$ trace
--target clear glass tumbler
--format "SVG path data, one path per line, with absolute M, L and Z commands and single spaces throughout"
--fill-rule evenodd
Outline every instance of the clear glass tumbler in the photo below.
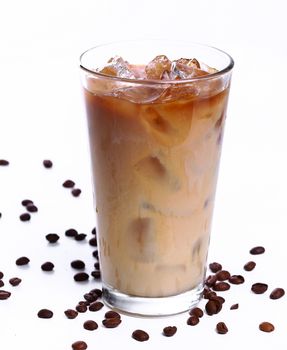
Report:
M 109 306 L 126 312 L 143 315 L 166 315 L 186 311 L 200 300 L 203 289 L 219 163 L 233 61 L 229 55 L 218 49 L 202 45 L 177 41 L 142 40 L 131 42 L 119 42 L 91 48 L 81 55 L 80 66 L 87 116 L 94 186 L 100 261 L 104 301 Z M 209 69 L 210 74 L 184 79 L 146 79 L 131 77 L 124 71 L 119 72 L 120 77 L 99 72 L 97 68 L 102 67 L 116 54 L 140 69 L 158 55 L 165 55 L 172 60 L 183 58 L 194 58 L 216 69 Z

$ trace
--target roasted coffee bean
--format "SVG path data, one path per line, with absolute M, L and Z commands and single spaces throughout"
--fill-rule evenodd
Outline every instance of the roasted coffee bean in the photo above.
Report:
M 76 197 L 80 196 L 80 195 L 82 191 L 80 189 L 76 188 L 71 191 L 71 192 L 74 197 Z
M 72 344 L 72 349 L 75 350 L 86 350 L 88 348 L 87 344 L 83 341 L 77 341 Z
M 97 245 L 97 239 L 94 237 L 90 239 L 89 242 L 90 245 L 96 247 Z
M 51 310 L 47 309 L 43 309 L 39 310 L 38 314 L 37 314 L 39 318 L 49 319 L 53 317 L 53 312 Z
M 43 159 L 43 164 L 45 168 L 51 168 L 53 165 L 52 161 L 47 159 L 45 159 L 44 161 Z
M 213 287 L 214 285 L 217 281 L 217 276 L 215 275 L 209 275 L 205 281 L 205 285 L 209 287 Z
M 98 328 L 98 324 L 94 321 L 92 320 L 88 320 L 84 322 L 83 327 L 87 330 L 92 331 L 97 329 Z
M 68 310 L 64 311 L 65 314 L 68 319 L 74 319 L 78 316 L 78 312 L 76 310 L 70 309 L 66 309 Z
M 81 241 L 85 240 L 87 235 L 83 233 L 80 233 L 76 235 L 75 234 L 74 239 L 77 241 Z
M 99 270 L 95 270 L 91 272 L 91 276 L 95 278 L 96 279 L 100 279 L 101 277 L 101 272 Z
M 48 242 L 53 244 L 57 242 L 59 239 L 60 238 L 58 234 L 54 233 L 50 233 L 45 236 Z
M 270 299 L 274 299 L 273 300 L 281 298 L 283 295 L 284 297 L 285 292 L 283 288 L 277 288 L 273 290 L 270 295 Z
M 222 269 L 222 265 L 220 263 L 214 262 L 212 263 L 210 263 L 209 266 L 210 270 L 214 273 L 216 273 Z
M 51 262 L 46 262 L 41 265 L 41 269 L 44 271 L 52 271 L 54 268 L 54 264 Z
M 95 265 L 94 266 L 96 270 L 100 270 L 100 264 L 101 263 L 97 262 L 93 264 Z
M 96 301 L 92 303 L 91 303 L 89 307 L 89 311 L 98 311 L 103 308 L 104 304 L 102 302 Z
M 120 318 L 116 317 L 117 318 L 112 318 L 104 319 L 102 322 L 103 325 L 107 328 L 114 328 L 116 327 L 122 322 Z
M 0 280 L 0 287 L 1 289 L 4 285 L 4 284 L 3 280 Z
M 189 311 L 190 316 L 191 315 L 193 315 L 199 318 L 201 318 L 203 316 L 203 312 L 201 308 L 197 307 L 195 307 L 193 308 Z
M 268 322 L 263 322 L 259 325 L 259 329 L 264 332 L 270 332 L 274 331 L 275 328 L 273 324 Z
M 198 324 L 199 322 L 199 318 L 197 316 L 194 315 L 190 316 L 187 320 L 187 325 L 194 326 Z
M 85 313 L 87 310 L 87 305 L 83 304 L 78 304 L 76 307 L 76 311 L 78 311 L 80 313 Z
M 74 279 L 76 282 L 80 282 L 87 281 L 89 279 L 89 275 L 86 273 L 84 272 L 80 272 L 74 275 Z
M 96 289 L 92 289 L 90 292 L 90 293 L 94 293 L 100 298 L 102 295 L 102 290 L 98 289 L 97 287 Z
M 268 288 L 268 285 L 263 283 L 256 283 L 252 285 L 251 290 L 256 294 L 262 294 L 266 292 Z
M 33 201 L 28 199 L 26 199 L 22 201 L 21 204 L 25 207 L 30 204 L 33 204 Z
M 220 296 L 214 295 L 215 296 L 211 296 L 209 300 L 215 300 L 221 303 L 222 305 L 225 301 L 225 299 L 224 298 Z
M 231 276 L 229 272 L 225 270 L 222 270 L 218 272 L 217 271 L 216 276 L 218 281 L 221 281 L 228 280 L 230 277 Z
M 72 180 L 66 180 L 62 185 L 63 187 L 68 188 L 72 188 L 76 185 L 75 184 Z
M 113 318 L 121 318 L 121 315 L 115 311 L 111 311 L 113 310 L 109 311 L 105 313 L 105 317 L 106 319 Z
M 136 340 L 141 342 L 146 341 L 150 338 L 149 337 L 148 333 L 142 330 L 136 329 L 138 330 L 135 330 L 132 334 L 132 338 Z
M 9 161 L 4 159 L 0 159 L 0 166 L 8 166 L 9 165 Z
M 244 266 L 244 270 L 247 271 L 251 271 L 255 268 L 256 264 L 254 261 L 251 261 L 247 262 Z
M 4 300 L 8 299 L 11 295 L 11 293 L 7 291 L 3 290 L 0 290 L 0 300 Z
M 16 260 L 16 265 L 19 266 L 27 265 L 30 261 L 29 258 L 28 258 L 24 256 L 19 258 Z
M 22 281 L 20 278 L 16 277 L 9 279 L 9 283 L 13 286 L 18 286 Z
M 26 206 L 27 211 L 32 213 L 37 212 L 38 212 L 38 208 L 33 204 L 31 203 Z
M 244 277 L 240 275 L 234 275 L 230 276 L 230 277 L 228 281 L 233 284 L 237 284 L 236 285 L 244 283 L 245 281 Z
M 175 326 L 168 326 L 163 329 L 163 333 L 166 337 L 170 337 L 174 335 L 177 331 L 177 327 Z
M 84 295 L 84 299 L 89 302 L 91 303 L 97 300 L 98 297 L 93 293 L 85 293 Z
M 70 237 L 76 237 L 74 236 L 78 235 L 78 231 L 72 228 L 65 231 L 65 236 Z
M 230 287 L 229 283 L 225 282 L 219 282 L 217 283 L 212 287 L 214 291 L 226 291 L 230 289 Z
M 239 308 L 239 304 L 237 303 L 232 305 L 231 304 L 230 310 L 234 310 Z
M 3 279 L 4 275 L 3 272 L 0 271 L 0 279 Z
M 93 251 L 92 255 L 94 255 L 92 256 L 98 260 L 99 260 L 99 257 L 98 250 L 94 250 L 96 251 Z
M 217 333 L 222 334 L 226 334 L 228 331 L 228 329 L 225 323 L 224 322 L 221 322 L 217 323 L 216 327 Z
M 265 252 L 265 248 L 261 246 L 256 246 L 258 247 L 255 247 L 250 250 L 250 254 L 255 255 L 263 254 Z
M 78 270 L 86 268 L 85 267 L 85 263 L 81 260 L 75 260 L 71 262 L 71 267 Z
M 209 289 L 205 288 L 203 292 L 204 299 L 209 299 L 213 296 L 216 296 L 217 295 L 216 292 L 212 291 Z
M 29 221 L 31 218 L 30 214 L 28 213 L 24 213 L 19 216 L 19 217 L 21 221 L 26 222 L 24 221 Z
M 90 305 L 90 301 L 89 303 L 86 299 L 85 301 L 79 301 L 78 304 L 81 305 L 89 306 Z
M 96 227 L 94 227 L 91 232 L 94 236 L 95 235 L 97 234 Z
M 220 312 L 222 308 L 222 304 L 217 300 L 209 300 L 205 306 L 206 313 L 210 316 L 211 316 Z

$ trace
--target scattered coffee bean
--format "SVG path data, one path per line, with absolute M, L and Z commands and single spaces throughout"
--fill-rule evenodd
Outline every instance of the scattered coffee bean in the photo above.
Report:
M 11 293 L 7 291 L 3 290 L 0 290 L 0 300 L 4 300 L 8 299 L 11 295 Z
M 214 273 L 216 273 L 222 269 L 222 265 L 220 263 L 214 262 L 212 263 L 210 263 L 209 266 L 210 270 Z
M 225 299 L 223 297 L 215 295 L 213 295 L 208 299 L 211 300 L 215 300 L 221 303 L 221 304 L 225 303 Z
M 231 277 L 230 275 L 229 281 L 230 283 L 238 285 L 239 284 L 241 284 L 245 282 L 245 280 L 243 276 L 239 275 L 232 275 Z
M 228 331 L 228 329 L 225 323 L 223 322 L 219 322 L 218 324 L 217 322 L 216 329 L 218 334 L 226 334 Z
M 71 180 L 67 180 L 61 185 L 65 188 L 73 188 L 75 185 L 75 183 Z
M 252 285 L 251 290 L 256 294 L 262 294 L 266 292 L 268 288 L 268 285 L 263 283 L 256 283 Z
M 247 262 L 244 266 L 244 270 L 247 271 L 251 271 L 255 268 L 256 264 L 254 261 L 251 261 Z
M 75 234 L 74 239 L 77 241 L 81 241 L 85 240 L 87 235 L 83 233 L 80 233 L 76 235 Z
M 82 191 L 80 189 L 76 188 L 77 189 L 73 189 L 71 192 L 74 197 L 76 197 L 80 196 L 80 195 Z
M 81 304 L 79 303 L 76 307 L 76 311 L 78 311 L 80 313 L 85 313 L 87 310 L 87 305 L 83 304 Z
M 175 326 L 168 326 L 163 329 L 163 333 L 166 337 L 170 337 L 174 335 L 177 331 L 177 327 Z
M 39 318 L 48 319 L 52 318 L 53 316 L 53 312 L 51 310 L 47 309 L 42 309 L 37 313 L 39 314 L 37 314 Z
M 95 270 L 91 272 L 91 276 L 95 278 L 96 279 L 100 279 L 101 277 L 101 272 L 99 270 Z
M 9 283 L 13 286 L 18 286 L 21 282 L 22 280 L 20 278 L 16 277 L 9 279 Z
M 209 290 L 211 289 L 204 288 L 203 295 L 205 300 L 206 299 L 211 299 L 211 297 L 216 296 L 216 292 Z
M 27 265 L 30 261 L 29 258 L 28 258 L 24 256 L 19 258 L 16 260 L 16 265 L 19 266 Z
M 75 350 L 86 350 L 88 348 L 87 344 L 83 341 L 77 341 L 72 344 L 72 349 Z
M 86 273 L 84 272 L 80 272 L 74 275 L 74 279 L 76 282 L 80 282 L 87 281 L 89 279 L 89 275 Z
M 3 279 L 4 275 L 4 273 L 0 271 L 0 279 Z
M 31 218 L 30 214 L 28 213 L 24 213 L 19 216 L 19 217 L 21 221 L 26 222 L 24 221 L 29 221 Z
M 103 325 L 107 328 L 114 328 L 116 327 L 122 322 L 120 318 L 116 317 L 117 318 L 112 318 L 104 319 L 102 322 Z
M 197 316 L 194 315 L 190 316 L 187 320 L 187 325 L 194 326 L 198 324 L 199 322 L 199 318 Z
M 136 330 L 132 333 L 132 338 L 136 340 L 141 342 L 146 341 L 150 338 L 149 337 L 148 333 L 142 330 L 138 330 L 140 329 Z
M 38 208 L 33 204 L 31 203 L 26 206 L 27 211 L 32 213 L 37 212 L 38 212 Z
M 65 314 L 68 319 L 74 319 L 78 316 L 78 312 L 76 310 L 70 309 L 66 309 L 68 310 L 64 311 Z
M 54 268 L 54 264 L 51 262 L 46 262 L 41 265 L 41 269 L 44 271 L 52 271 Z
M 277 288 L 273 290 L 270 295 L 270 299 L 274 299 L 273 300 L 281 298 L 283 295 L 284 297 L 285 292 L 283 288 Z
M 230 274 L 229 272 L 225 270 L 222 270 L 218 272 L 217 271 L 216 276 L 218 281 L 222 281 L 227 280 L 230 278 Z
M 234 310 L 239 308 L 239 304 L 237 303 L 232 305 L 231 304 L 230 310 Z
M 209 275 L 205 281 L 205 285 L 209 287 L 213 287 L 214 285 L 217 281 L 217 276 L 215 275 Z
M 258 247 L 255 247 L 250 250 L 250 254 L 255 255 L 263 254 L 265 252 L 265 248 L 261 246 L 256 246 Z
M 97 300 L 98 297 L 93 293 L 85 293 L 84 295 L 84 299 L 90 303 L 91 303 Z
M 97 329 L 98 328 L 98 324 L 94 321 L 92 320 L 88 320 L 84 322 L 83 327 L 87 330 L 92 331 Z
M 0 159 L 0 166 L 8 166 L 9 165 L 9 161 L 4 159 Z
M 45 159 L 44 161 L 43 159 L 43 164 L 45 168 L 52 168 L 53 164 L 51 160 Z
M 98 260 L 99 258 L 98 250 L 94 250 L 96 251 L 93 251 L 92 255 L 94 255 L 92 256 Z
M 199 318 L 201 318 L 203 316 L 203 312 L 201 308 L 197 307 L 195 307 L 193 308 L 189 311 L 190 316 L 191 315 L 193 315 Z
M 60 238 L 58 234 L 54 233 L 50 233 L 45 236 L 48 242 L 52 244 L 56 243 L 59 239 Z
M 93 289 L 89 292 L 91 293 L 95 293 L 100 299 L 102 296 L 102 290 L 101 290 L 97 288 L 95 289 Z
M 0 287 L 1 289 L 4 285 L 4 284 L 3 280 L 0 280 Z
M 97 262 L 93 264 L 95 265 L 94 266 L 96 270 L 100 270 L 100 264 L 101 263 Z
M 97 239 L 94 237 L 90 239 L 89 242 L 90 245 L 96 247 L 97 245 Z
M 91 232 L 93 235 L 96 235 L 97 231 L 96 232 L 96 227 L 94 227 Z
M 89 311 L 96 312 L 94 311 L 98 311 L 103 308 L 104 304 L 102 302 L 96 301 L 92 303 L 91 303 L 89 307 Z
M 217 300 L 209 300 L 205 306 L 206 313 L 210 316 L 211 316 L 220 312 L 222 308 L 222 303 L 221 303 Z
M 217 283 L 212 287 L 214 291 L 226 291 L 230 289 L 230 287 L 229 283 L 225 282 L 219 282 Z
M 263 322 L 259 325 L 259 329 L 264 332 L 270 332 L 274 331 L 275 328 L 273 324 L 268 322 Z
M 121 318 L 121 315 L 115 311 L 111 311 L 113 310 L 109 311 L 105 313 L 105 317 L 106 319 L 113 318 Z
M 70 229 L 69 229 L 65 231 L 65 235 L 68 237 L 76 237 L 74 236 L 78 235 L 78 231 L 72 228 Z
M 86 268 L 85 267 L 85 263 L 81 260 L 75 260 L 71 262 L 71 267 L 78 270 Z
M 86 301 L 79 301 L 78 304 L 81 305 L 89 306 L 90 304 L 90 302 L 89 302 L 85 300 Z
M 28 199 L 26 199 L 22 201 L 21 204 L 25 207 L 30 204 L 33 204 L 33 201 Z

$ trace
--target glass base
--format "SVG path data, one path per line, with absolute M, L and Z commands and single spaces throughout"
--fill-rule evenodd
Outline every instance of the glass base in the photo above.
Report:
M 103 283 L 102 289 L 103 291 L 103 300 L 108 307 L 115 309 L 117 309 L 126 313 L 142 316 L 164 316 L 176 314 L 184 312 L 196 305 L 200 301 L 203 290 L 203 284 L 199 285 L 195 288 L 186 292 L 177 295 L 165 297 L 140 297 L 124 294 L 108 286 Z

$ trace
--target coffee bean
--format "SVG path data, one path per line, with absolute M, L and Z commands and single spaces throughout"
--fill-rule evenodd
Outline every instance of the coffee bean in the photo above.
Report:
M 214 291 L 226 291 L 230 289 L 230 285 L 226 282 L 219 282 L 217 283 L 212 287 Z
M 230 276 L 230 273 L 229 272 L 225 270 L 222 270 L 218 272 L 217 271 L 216 276 L 218 281 L 221 281 L 228 280 Z
M 237 303 L 232 305 L 231 304 L 230 310 L 234 310 L 239 308 L 239 304 Z
M 24 221 L 29 221 L 31 218 L 30 214 L 28 213 L 24 213 L 19 216 L 19 217 L 21 221 L 26 222 Z
M 122 322 L 120 318 L 116 317 L 117 318 L 112 318 L 104 319 L 102 322 L 103 325 L 107 328 L 114 328 L 116 327 Z
M 75 185 L 75 183 L 71 180 L 67 180 L 61 185 L 65 188 L 73 188 Z
M 89 307 L 89 311 L 96 312 L 94 311 L 98 311 L 103 308 L 104 304 L 102 302 L 96 301 L 92 303 L 91 303 Z
M 210 290 L 210 289 L 205 287 L 203 291 L 204 300 L 205 299 L 209 299 L 213 296 L 216 296 L 216 293 L 215 292 Z
M 238 285 L 239 284 L 241 284 L 245 282 L 245 280 L 243 276 L 239 275 L 232 275 L 231 277 L 230 275 L 229 281 L 230 283 Z
M 97 289 L 93 289 L 89 292 L 91 293 L 95 293 L 99 298 L 102 296 L 102 290 L 95 288 Z
M 97 245 L 97 240 L 94 236 L 94 238 L 92 238 L 89 240 L 89 244 L 92 246 L 96 247 Z
M 225 323 L 223 322 L 219 322 L 218 324 L 217 322 L 216 329 L 218 334 L 226 334 L 228 331 L 228 329 Z
M 205 281 L 205 285 L 209 287 L 213 287 L 213 286 L 217 281 L 217 276 L 215 275 L 209 275 Z
M 57 242 L 59 239 L 60 238 L 58 234 L 54 233 L 50 233 L 45 236 L 49 243 L 53 244 Z
M 0 271 L 0 279 L 3 279 L 4 275 L 4 273 Z
M 74 275 L 74 279 L 76 282 L 80 282 L 87 281 L 89 279 L 89 275 L 86 273 L 84 272 L 80 272 Z
M 76 188 L 77 189 L 73 189 L 71 192 L 74 197 L 76 197 L 80 196 L 80 195 L 82 191 L 80 189 Z
M 197 316 L 194 315 L 190 316 L 187 320 L 187 325 L 194 326 L 198 324 L 199 322 L 199 318 Z
M 222 308 L 222 304 L 217 300 L 209 300 L 205 306 L 206 313 L 210 316 L 211 316 L 220 312 Z
M 274 331 L 275 328 L 273 324 L 268 322 L 263 322 L 259 325 L 259 329 L 264 332 L 270 332 Z
M 46 262 L 41 265 L 41 269 L 44 271 L 52 271 L 54 268 L 54 264 L 51 262 Z
M 37 212 L 38 212 L 38 208 L 33 204 L 31 203 L 26 206 L 27 211 L 32 213 Z
M 80 313 L 85 313 L 87 310 L 87 305 L 83 304 L 78 303 L 80 304 L 76 305 L 76 310 Z
M 209 266 L 210 270 L 214 273 L 216 273 L 222 269 L 222 265 L 220 263 L 214 262 L 212 263 L 210 263 Z
M 21 282 L 22 280 L 20 278 L 16 277 L 9 279 L 9 283 L 13 286 L 18 286 Z
M 28 199 L 26 199 L 22 201 L 21 204 L 25 207 L 30 204 L 33 204 L 33 201 Z
M 0 159 L 0 166 L 8 166 L 9 165 L 9 161 L 4 159 Z
M 53 165 L 52 161 L 47 159 L 45 159 L 44 161 L 43 159 L 43 164 L 45 168 L 51 168 Z
M 37 314 L 39 318 L 48 319 L 52 318 L 53 316 L 53 312 L 51 310 L 47 309 L 42 309 L 40 310 L 39 310 L 38 314 Z
M 85 267 L 85 263 L 81 260 L 75 260 L 71 262 L 71 267 L 78 270 L 86 268 Z
M 83 327 L 87 330 L 92 331 L 97 329 L 98 328 L 98 324 L 94 321 L 92 320 L 88 320 L 84 322 Z
M 27 265 L 30 261 L 29 258 L 28 258 L 24 256 L 19 258 L 16 260 L 16 265 L 19 266 Z
M 92 255 L 94 255 L 92 256 L 98 260 L 99 258 L 98 250 L 94 250 L 96 251 L 93 251 Z
M 83 341 L 77 341 L 72 344 L 72 349 L 75 350 L 86 350 L 88 348 L 87 344 Z
M 244 270 L 247 271 L 251 271 L 255 268 L 256 264 L 254 261 L 251 261 L 247 262 L 244 266 Z
M 274 299 L 273 300 L 281 298 L 283 295 L 284 297 L 285 292 L 283 288 L 277 288 L 273 290 L 270 295 L 270 299 Z
M 256 294 L 262 294 L 267 291 L 268 287 L 268 285 L 263 283 L 256 283 L 252 285 L 251 290 Z
M 5 285 L 3 281 L 4 280 L 0 280 L 0 288 L 1 288 Z
M 97 234 L 96 227 L 94 227 L 91 232 L 94 236 L 95 235 Z
M 95 278 L 96 279 L 100 279 L 101 277 L 101 272 L 99 270 L 95 270 L 91 272 L 91 276 Z
M 101 263 L 97 262 L 93 264 L 95 265 L 94 266 L 96 270 L 100 270 L 100 264 Z
M 11 295 L 11 293 L 7 291 L 3 290 L 0 290 L 0 300 L 4 300 L 8 299 Z
M 65 235 L 68 237 L 74 237 L 78 235 L 78 231 L 72 228 L 70 229 L 69 229 L 65 231 Z
M 263 254 L 265 252 L 265 248 L 261 246 L 256 246 L 258 247 L 255 247 L 250 250 L 250 254 L 255 255 Z
M 85 240 L 85 239 L 87 235 L 83 233 L 80 233 L 76 235 L 75 234 L 74 239 L 77 241 L 81 241 Z
M 215 295 L 211 296 L 209 300 L 215 300 L 221 303 L 221 304 L 225 303 L 225 299 L 223 297 Z
M 113 310 L 109 311 L 105 313 L 105 317 L 106 319 L 113 318 L 121 318 L 121 315 L 115 311 L 111 311 Z
M 163 333 L 166 337 L 170 337 L 174 335 L 177 331 L 177 327 L 175 326 L 168 326 L 163 329 Z
M 82 305 L 89 306 L 90 305 L 90 301 L 89 303 L 86 299 L 85 301 L 80 301 L 79 300 L 78 305 Z
M 68 319 L 74 319 L 78 316 L 78 312 L 76 310 L 70 309 L 66 309 L 68 310 L 64 311 L 65 314 Z
M 91 303 L 97 300 L 98 297 L 93 293 L 85 293 L 84 295 L 84 299 L 90 303 Z
M 195 307 L 193 308 L 189 311 L 190 316 L 191 315 L 193 315 L 199 318 L 201 318 L 203 316 L 203 312 L 201 308 L 197 307 Z
M 138 329 L 139 330 L 135 330 L 132 334 L 132 338 L 136 340 L 141 342 L 146 341 L 149 339 L 149 335 L 145 331 Z

